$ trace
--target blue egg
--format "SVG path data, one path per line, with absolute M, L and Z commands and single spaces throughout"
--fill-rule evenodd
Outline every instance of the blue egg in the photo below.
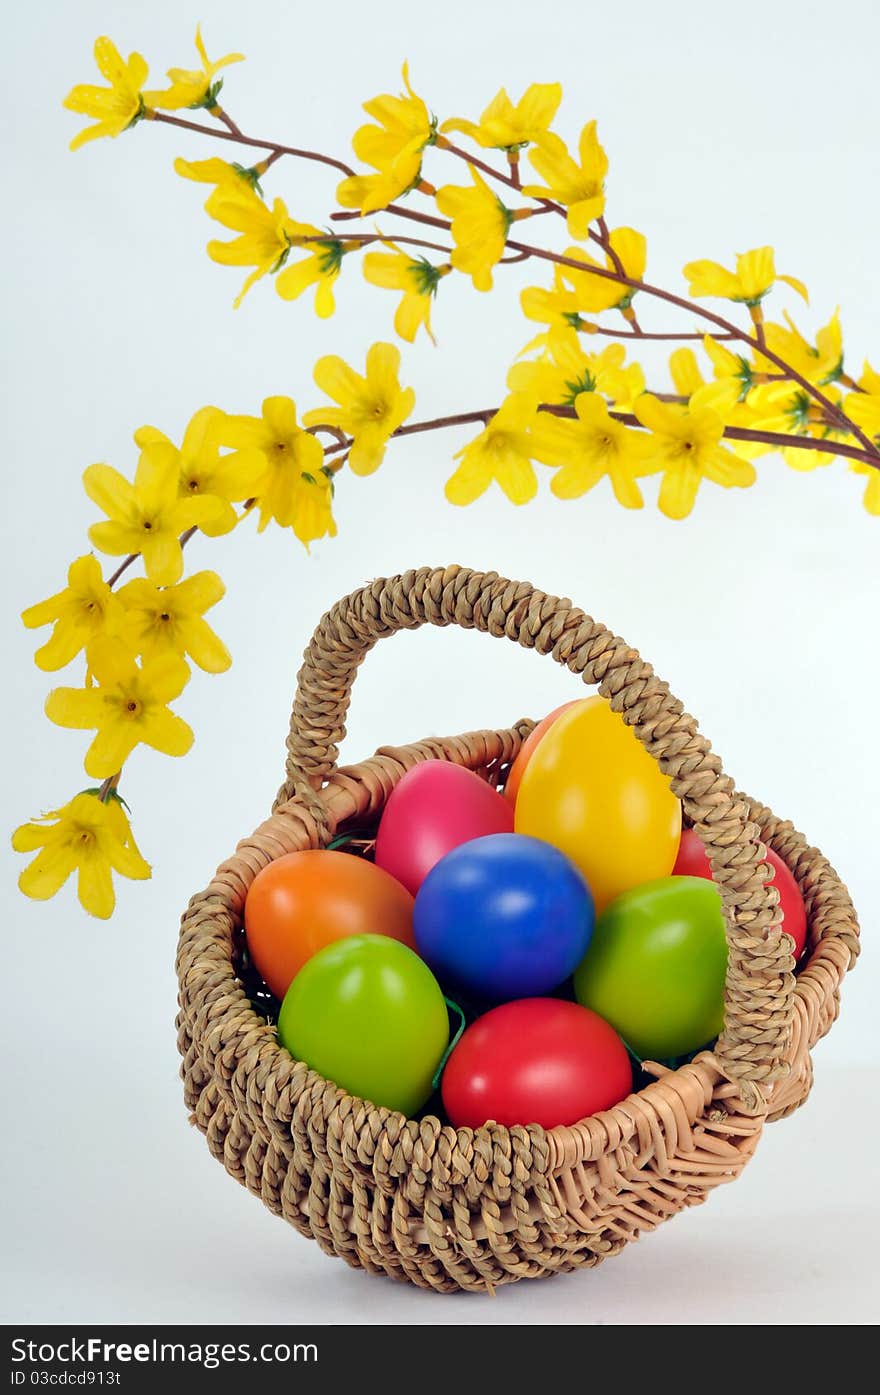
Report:
M 414 911 L 414 930 L 417 950 L 443 984 L 498 1002 L 543 995 L 563 982 L 581 962 L 591 939 L 595 916 L 593 898 L 584 877 L 564 853 L 537 838 L 515 833 L 499 833 L 474 839 L 453 849 L 434 866 L 418 890 Z

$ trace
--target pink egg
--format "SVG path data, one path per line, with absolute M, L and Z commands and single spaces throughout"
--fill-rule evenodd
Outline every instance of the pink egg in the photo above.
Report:
M 376 839 L 375 862 L 399 881 L 414 895 L 429 872 L 440 859 L 460 844 L 486 835 L 513 832 L 513 807 L 500 794 L 471 771 L 455 764 L 438 760 L 429 760 L 408 771 L 393 790 L 383 813 Z

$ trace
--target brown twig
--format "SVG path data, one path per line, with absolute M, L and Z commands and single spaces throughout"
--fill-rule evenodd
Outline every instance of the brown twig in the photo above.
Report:
M 121 577 L 136 560 L 141 554 L 137 553 L 132 553 L 125 557 L 110 577 L 108 578 L 107 585 L 111 589 Z
M 756 429 L 725 426 L 723 435 L 730 439 L 771 445 L 779 449 L 788 447 L 839 454 L 863 463 L 873 463 L 862 449 L 846 444 L 792 433 L 780 433 Z M 486 425 L 500 409 L 495 407 L 438 417 L 404 425 L 392 433 L 393 438 L 481 422 Z M 576 418 L 576 412 L 572 406 L 542 403 L 538 409 L 562 418 Z M 644 429 L 643 425 L 632 413 L 620 412 L 609 406 L 609 414 L 626 425 Z M 353 443 L 352 437 L 325 449 L 325 456 L 332 456 L 349 449 Z M 676 394 L 657 392 L 652 395 L 665 402 L 682 404 L 688 399 Z
M 763 343 L 763 333 L 752 336 L 732 322 L 702 306 L 647 282 L 625 275 L 623 271 L 593 264 L 587 268 L 591 274 L 614 281 L 644 295 L 661 300 L 700 317 L 752 349 L 774 364 L 803 389 L 844 432 L 853 436 L 864 448 L 855 456 L 880 470 L 880 453 L 871 438 L 854 423 L 817 387 Z M 323 154 L 206 126 L 151 109 L 147 114 L 153 120 L 246 145 L 323 163 L 351 176 L 355 172 L 343 162 Z M 509 239 L 507 244 L 514 252 L 583 271 L 585 265 L 572 257 Z M 510 187 L 516 187 L 511 177 L 455 146 L 442 136 L 436 144 Z M 392 203 L 385 210 L 406 219 L 448 231 L 452 225 L 446 220 Z M 590 229 L 590 236 L 612 257 L 610 242 L 602 232 Z M 338 221 L 361 216 L 356 210 L 331 213 L 331 218 Z M 565 212 L 549 200 L 539 200 L 547 211 Z M 829 446 L 838 454 L 847 454 L 836 441 Z M 642 337 L 636 321 L 635 337 Z
M 675 294 L 646 282 L 622 275 L 607 268 L 588 267 L 590 273 L 629 286 L 634 290 L 664 301 L 710 322 L 772 362 L 819 404 L 840 429 L 853 436 L 862 444 L 863 450 L 861 457 L 880 470 L 880 453 L 870 438 L 837 407 L 823 392 L 767 346 L 729 320 Z M 575 259 L 543 249 L 509 240 L 507 245 L 515 250 L 528 252 L 534 257 L 583 271 L 585 265 Z
M 242 132 L 235 122 L 221 106 L 217 105 L 213 107 L 208 108 L 209 114 L 224 124 L 228 130 L 238 137 L 242 137 Z
M 648 340 L 653 341 L 696 341 L 703 342 L 706 336 L 701 332 L 655 332 L 640 330 L 621 330 L 599 325 L 591 321 L 577 328 L 588 335 L 597 335 L 615 338 Z M 733 340 L 740 337 L 731 333 L 719 333 L 712 337 L 718 340 Z M 783 377 L 781 374 L 773 377 Z
M 225 130 L 210 127 L 159 111 L 148 109 L 146 115 L 152 120 L 210 136 L 216 139 L 222 139 L 259 149 L 264 149 L 273 152 L 275 158 L 285 155 L 317 162 L 336 169 L 348 176 L 353 176 L 355 172 L 351 167 L 336 158 L 317 152 L 289 146 L 273 141 L 264 140 L 245 135 L 239 131 Z
M 478 169 L 483 173 L 518 193 L 523 193 L 518 171 L 518 159 L 516 163 L 516 173 L 514 173 L 510 159 L 511 173 L 507 174 L 450 142 L 444 135 L 437 140 L 437 148 L 444 150 Z M 531 195 L 525 197 L 536 198 L 546 211 L 551 211 L 566 217 L 564 208 L 551 200 Z
M 381 233 L 368 234 L 350 234 L 345 237 L 345 242 L 356 242 L 362 247 L 378 242 L 385 244 L 390 243 L 412 246 L 435 250 L 450 256 L 453 248 L 428 240 Z M 337 243 L 341 239 L 331 234 L 325 235 L 307 235 L 289 237 L 291 246 L 330 243 Z
M 106 778 L 101 785 L 98 791 L 98 798 L 102 803 L 106 803 L 112 794 L 117 789 L 121 774 L 121 770 Z

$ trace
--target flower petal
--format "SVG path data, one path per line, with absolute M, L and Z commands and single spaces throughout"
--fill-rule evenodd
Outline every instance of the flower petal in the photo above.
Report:
M 34 653 L 34 662 L 41 671 L 54 672 L 66 666 L 82 649 L 88 641 L 91 632 L 87 626 L 70 621 L 58 623 L 49 639 Z
M 132 552 L 137 553 L 140 546 L 140 532 L 134 526 L 114 521 L 103 521 L 90 526 L 88 530 L 88 538 L 98 550 L 113 556 L 121 556 Z
M 38 628 L 54 622 L 58 619 L 61 608 L 67 597 L 67 591 L 64 590 L 48 598 L 25 609 L 21 614 L 21 620 L 26 628 Z
M 598 461 L 580 460 L 563 466 L 554 475 L 550 485 L 552 493 L 560 499 L 570 499 L 580 497 L 594 487 L 604 475 L 603 465 Z
M 777 276 L 777 280 L 785 283 L 792 287 L 801 297 L 809 305 L 809 293 L 805 284 L 797 278 L 781 274 Z
M 164 704 L 177 698 L 189 681 L 190 673 L 186 662 L 176 654 L 168 654 L 143 665 L 142 673 L 142 684 L 144 689 L 148 691 L 155 702 Z
M 176 589 L 177 603 L 190 614 L 201 614 L 219 602 L 226 593 L 226 588 L 221 578 L 215 571 L 204 570 L 193 574 L 179 583 Z
M 291 398 L 283 396 L 271 396 L 263 400 L 262 407 L 263 417 L 270 432 L 278 440 L 291 441 L 300 429 L 297 422 L 296 404 Z
M 309 287 L 322 277 L 318 258 L 314 255 L 309 255 L 303 259 L 284 268 L 275 278 L 276 291 L 285 300 L 295 300 Z
M 83 486 L 88 497 L 112 520 L 129 523 L 135 512 L 135 493 L 133 485 L 116 469 L 106 464 L 94 464 L 86 469 L 83 474 Z
M 228 670 L 232 662 L 232 657 L 227 647 L 208 624 L 199 616 L 181 623 L 181 633 L 187 652 L 198 667 L 207 673 L 219 673 Z
M 134 681 L 137 672 L 137 668 L 133 655 L 122 640 L 113 635 L 97 635 L 90 644 L 88 651 L 88 664 L 91 671 L 103 687 L 113 687 Z
M 103 696 L 98 689 L 79 689 L 63 687 L 52 690 L 47 696 L 44 707 L 45 713 L 49 720 L 62 727 L 86 730 L 96 727 L 103 718 L 105 709 Z
M 352 398 L 364 390 L 365 380 L 359 375 L 338 355 L 327 355 L 318 359 L 313 368 L 313 378 L 317 386 L 327 395 L 344 407 L 349 406 Z
M 176 534 L 163 532 L 154 535 L 144 534 L 141 550 L 147 577 L 157 585 L 171 585 L 178 581 L 183 569 L 183 560 L 181 546 Z
M 381 391 L 392 395 L 399 391 L 399 383 L 398 379 L 401 357 L 399 349 L 393 345 L 382 341 L 371 344 L 366 356 L 366 380 Z
M 27 896 L 33 899 L 44 900 L 53 897 L 64 884 L 74 869 L 74 861 L 69 849 L 61 846 L 44 849 L 21 873 L 18 880 L 19 889 Z
M 143 724 L 142 733 L 143 742 L 164 754 L 179 757 L 185 755 L 193 745 L 194 735 L 191 728 L 183 719 L 166 708 L 161 708 L 150 714 Z
M 177 498 L 180 468 L 180 452 L 168 441 L 151 440 L 142 447 L 135 473 L 135 490 L 140 511 L 145 514 L 161 514 L 170 509 Z
M 13 850 L 19 853 L 26 853 L 38 850 L 55 840 L 57 826 L 44 822 L 39 823 L 30 822 L 20 826 L 14 831 L 11 841 Z
M 86 771 L 92 778 L 102 780 L 118 772 L 143 737 L 144 722 L 117 718 L 98 730 L 86 754 L 84 765 Z
M 78 898 L 86 911 L 97 918 L 106 919 L 110 917 L 115 907 L 115 896 L 109 862 L 94 852 L 82 860 L 79 868 L 78 883 Z
M 473 502 L 487 490 L 491 481 L 491 472 L 483 460 L 470 458 L 466 454 L 460 465 L 447 482 L 445 488 L 445 496 L 450 503 L 459 506 L 466 506 Z
M 661 511 L 671 519 L 679 520 L 689 515 L 693 507 L 700 484 L 700 473 L 691 465 L 685 464 L 668 468 L 664 474 L 659 491 L 658 502 Z

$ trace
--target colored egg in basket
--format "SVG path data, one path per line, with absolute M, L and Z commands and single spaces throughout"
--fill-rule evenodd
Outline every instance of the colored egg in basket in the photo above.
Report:
M 247 945 L 254 964 L 275 996 L 282 999 L 293 979 L 312 955 L 329 943 L 352 935 L 381 934 L 414 947 L 412 924 L 413 898 L 398 881 L 366 860 L 340 851 L 304 850 L 278 857 L 258 873 L 248 892 L 244 912 Z
M 554 989 L 574 971 L 587 949 L 594 923 L 593 899 L 583 876 L 569 859 L 552 845 L 518 833 L 504 833 L 478 838 L 458 846 L 438 862 L 425 879 L 415 900 L 414 923 L 417 950 L 444 984 L 494 1002 L 542 994 Z
M 278 1024 L 278 1038 L 291 1054 L 349 1093 L 410 1115 L 419 1111 L 432 1093 L 433 1079 L 447 1046 L 449 1034 L 448 1014 L 442 991 L 429 969 L 407 945 L 381 935 L 362 935 L 332 942 L 313 956 L 294 979 L 282 1003 Z
M 508 802 L 490 785 L 472 772 L 450 762 L 429 759 L 408 771 L 394 788 L 386 804 L 377 833 L 375 853 L 376 865 L 390 873 L 414 895 L 434 865 L 452 849 L 472 839 L 491 834 L 513 832 L 513 812 Z
M 522 776 L 515 807 L 515 831 L 545 839 L 564 851 L 582 871 L 591 889 L 598 912 L 628 888 L 671 872 L 680 842 L 681 809 L 667 779 L 634 734 L 603 698 L 596 696 L 560 715 L 533 752 Z

